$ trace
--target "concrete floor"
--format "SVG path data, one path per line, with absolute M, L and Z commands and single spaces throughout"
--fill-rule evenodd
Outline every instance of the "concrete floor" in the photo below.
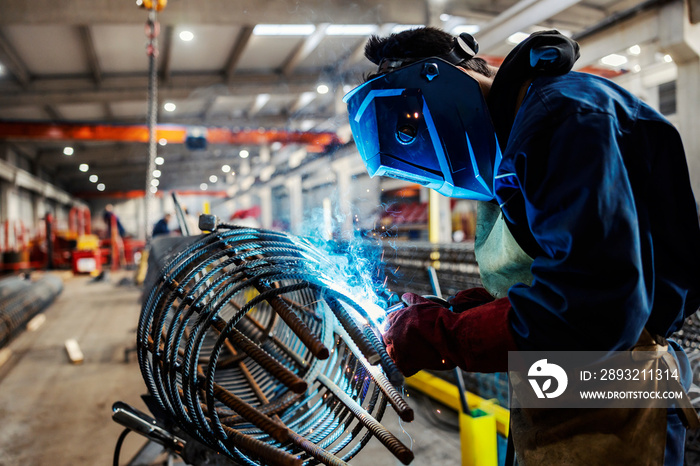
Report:
M 146 391 L 134 354 L 129 363 L 124 363 L 124 350 L 133 346 L 140 308 L 140 289 L 133 286 L 118 286 L 119 281 L 132 275 L 124 273 L 111 275 L 106 281 L 94 282 L 88 277 L 75 277 L 63 273 L 65 290 L 45 313 L 46 321 L 37 331 L 24 333 L 10 343 L 11 357 L 0 369 L 0 466 L 20 466 L 104 465 L 111 464 L 114 447 L 122 427 L 111 420 L 111 406 L 116 401 L 123 401 L 143 411 L 149 412 L 139 397 Z M 438 464 L 442 466 L 459 466 L 459 440 L 457 432 L 435 429 L 418 409 L 416 422 L 404 425 L 406 433 L 402 432 L 397 416 L 389 409 L 382 423 L 407 444 L 412 444 L 416 458 L 411 465 L 420 466 Z M 354 466 L 393 466 L 401 464 L 374 438 L 350 463 Z M 77 340 L 84 355 L 84 362 L 79 365 L 71 365 L 64 347 L 65 341 L 71 337 Z M 133 434 L 128 436 L 122 449 L 122 465 L 145 443 L 143 437 Z

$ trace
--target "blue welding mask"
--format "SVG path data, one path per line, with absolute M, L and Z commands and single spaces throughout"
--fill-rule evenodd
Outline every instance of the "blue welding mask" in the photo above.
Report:
M 445 56 L 428 58 L 391 70 L 367 82 L 348 93 L 344 99 L 348 106 L 350 125 L 359 152 L 371 176 L 381 175 L 417 183 L 450 197 L 480 200 L 494 199 L 494 179 L 501 160 L 501 153 L 485 100 L 477 81 L 452 63 L 463 60 L 452 52 Z M 380 72 L 387 67 L 380 63 Z

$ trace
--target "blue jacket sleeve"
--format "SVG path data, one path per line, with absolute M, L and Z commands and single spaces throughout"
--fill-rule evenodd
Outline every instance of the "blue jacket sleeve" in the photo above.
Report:
M 512 166 L 525 212 L 529 228 L 544 253 L 533 260 L 532 271 L 534 280 L 531 286 L 517 284 L 508 291 L 513 310 L 510 318 L 516 341 L 521 350 L 593 350 L 610 351 L 627 349 L 636 342 L 648 318 L 651 306 L 645 282 L 636 209 L 632 190 L 617 137 L 621 133 L 613 116 L 605 113 L 586 112 L 570 114 L 540 138 L 550 143 L 531 146 L 540 150 L 516 152 Z

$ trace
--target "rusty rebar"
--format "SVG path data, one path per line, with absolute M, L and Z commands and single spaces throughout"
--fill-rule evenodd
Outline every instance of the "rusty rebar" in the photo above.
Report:
M 315 444 L 293 431 L 290 432 L 290 440 L 297 446 L 309 454 L 322 463 L 328 466 L 347 466 L 347 463 L 341 460 L 341 459 Z
M 325 295 L 324 298 L 329 307 L 343 326 L 348 334 L 370 364 L 375 365 L 381 361 L 380 356 L 372 344 L 367 339 L 356 321 L 337 299 L 329 295 Z
M 272 402 L 264 402 L 266 403 L 257 409 L 262 413 L 269 416 L 275 415 L 285 410 L 299 400 L 301 395 L 288 392 L 280 398 Z M 222 424 L 228 424 L 233 425 L 245 421 L 241 415 L 224 416 L 219 419 Z
M 268 334 L 267 339 L 269 340 L 287 356 L 295 362 L 299 367 L 304 369 L 308 368 L 309 362 L 299 356 L 296 352 L 292 350 L 284 343 L 278 338 L 274 335 Z M 263 331 L 264 327 L 254 318 L 248 314 L 246 314 L 243 319 L 249 321 L 257 328 Z
M 345 339 L 346 344 L 348 348 L 358 359 L 373 379 L 379 388 L 386 397 L 392 407 L 402 420 L 406 422 L 412 422 L 414 419 L 414 411 L 392 383 L 388 379 L 387 377 L 378 366 L 370 365 L 364 358 L 355 344 L 351 341 L 347 341 L 349 338 L 343 328 L 336 329 Z
M 281 382 L 295 393 L 302 393 L 306 391 L 308 387 L 308 383 L 299 377 L 264 350 L 236 329 L 232 327 L 225 337 L 235 346 L 245 353 L 274 377 Z M 223 332 L 226 325 L 221 319 L 213 319 L 212 324 L 219 332 Z
M 234 394 L 225 389 L 218 384 L 214 382 L 214 397 L 233 410 L 276 440 L 282 443 L 289 440 L 289 430 L 284 426 L 277 423 L 251 405 L 247 403 Z
M 288 305 L 278 297 L 267 298 L 268 302 L 279 316 L 284 320 L 287 325 L 300 339 L 316 358 L 323 360 L 327 359 L 330 353 L 328 349 L 320 340 Z
M 351 411 L 357 420 L 365 426 L 389 451 L 404 464 L 408 465 L 414 458 L 413 452 L 406 446 L 351 397 L 331 380 L 321 373 L 318 377 L 319 382 L 329 389 L 333 395 Z
M 404 376 L 398 369 L 394 362 L 388 354 L 384 345 L 379 339 L 373 328 L 366 324 L 362 329 L 363 333 L 373 347 L 379 355 L 381 365 L 386 373 L 389 380 L 394 386 L 400 386 L 404 384 Z
M 299 456 L 293 455 L 285 451 L 240 432 L 226 425 L 221 425 L 228 438 L 221 441 L 229 448 L 239 448 L 245 452 L 261 459 L 267 464 L 274 466 L 302 466 L 303 462 Z
M 317 358 L 321 360 L 327 359 L 330 353 L 328 349 L 289 306 L 276 295 L 269 293 L 274 289 L 257 281 L 253 285 L 261 295 L 271 295 L 267 300 L 270 305 L 311 352 Z M 263 256 L 256 255 L 248 258 L 233 262 L 240 265 L 251 259 L 259 259 Z

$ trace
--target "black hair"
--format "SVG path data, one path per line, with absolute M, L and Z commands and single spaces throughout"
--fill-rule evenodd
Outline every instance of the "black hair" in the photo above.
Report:
M 410 59 L 417 60 L 447 54 L 454 46 L 454 36 L 440 29 L 432 27 L 423 27 L 392 34 L 386 37 L 381 37 L 374 35 L 370 37 L 365 47 L 365 57 L 378 66 L 383 59 Z M 488 65 L 485 60 L 479 57 L 472 57 L 464 60 L 457 65 L 476 72 L 491 78 L 495 73 Z M 367 80 L 377 77 L 377 72 L 364 77 Z

